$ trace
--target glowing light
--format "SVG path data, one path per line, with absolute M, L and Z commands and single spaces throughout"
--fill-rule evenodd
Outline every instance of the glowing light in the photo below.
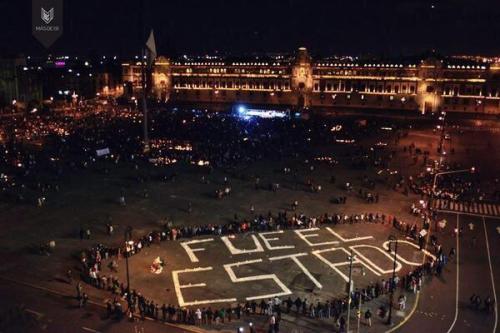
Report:
M 289 112 L 283 111 L 272 110 L 254 109 L 250 109 L 243 106 L 239 106 L 237 110 L 238 110 L 238 116 L 243 119 L 248 120 L 252 118 L 253 117 L 257 117 L 266 119 L 277 118 L 284 118 L 289 116 Z

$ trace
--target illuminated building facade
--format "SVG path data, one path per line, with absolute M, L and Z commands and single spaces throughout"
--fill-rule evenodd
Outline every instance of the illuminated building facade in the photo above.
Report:
M 325 59 L 312 59 L 305 48 L 300 48 L 294 57 L 287 58 L 282 56 L 259 60 L 212 59 L 172 61 L 162 57 L 157 59 L 152 75 L 152 92 L 158 99 L 176 102 L 244 103 L 270 105 L 283 105 L 300 108 L 305 107 L 325 108 L 329 107 L 407 110 L 417 110 L 421 112 L 430 112 L 443 111 L 477 113 L 500 114 L 500 62 L 466 62 L 454 58 L 439 60 L 431 58 L 413 62 L 385 62 L 363 61 L 350 58 L 333 60 Z M 129 84 L 135 89 L 141 89 L 140 63 L 123 63 L 123 81 Z

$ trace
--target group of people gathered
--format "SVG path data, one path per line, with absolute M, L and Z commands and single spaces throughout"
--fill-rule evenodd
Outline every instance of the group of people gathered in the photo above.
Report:
M 215 224 L 175 227 L 168 223 L 160 230 L 151 232 L 136 240 L 128 242 L 126 247 L 109 248 L 100 244 L 83 252 L 81 258 L 84 280 L 95 287 L 112 292 L 116 299 L 108 302 L 108 312 L 110 316 L 127 317 L 131 320 L 147 317 L 163 321 L 199 325 L 216 325 L 237 319 L 243 316 L 264 315 L 270 316 L 274 332 L 278 332 L 282 313 L 295 314 L 320 319 L 334 319 L 340 330 L 345 329 L 345 314 L 348 303 L 348 296 L 324 300 L 314 300 L 300 297 L 283 299 L 275 298 L 258 302 L 254 301 L 223 307 L 182 308 L 173 304 L 161 304 L 146 298 L 137 290 L 128 290 L 126 283 L 113 276 L 116 271 L 118 258 L 138 254 L 144 248 L 163 241 L 172 241 L 206 235 L 226 235 L 247 232 L 318 227 L 324 224 L 334 225 L 339 224 L 370 223 L 388 224 L 411 237 L 417 237 L 419 229 L 416 224 L 411 226 L 394 217 L 378 213 L 344 214 L 325 214 L 314 217 L 295 212 L 290 216 L 289 212 L 285 211 L 274 215 L 270 212 L 266 215 L 257 215 L 250 221 L 235 216 L 232 222 L 225 224 Z M 351 306 L 358 309 L 365 303 L 392 292 L 401 292 L 396 302 L 399 308 L 404 309 L 406 302 L 405 292 L 414 293 L 418 292 L 422 286 L 424 278 L 442 271 L 444 256 L 438 254 L 436 261 L 429 260 L 422 265 L 404 275 L 372 283 L 365 287 L 353 290 L 351 296 Z M 388 310 L 386 305 L 381 305 L 375 313 L 381 318 L 386 317 Z M 104 259 L 108 259 L 111 275 L 105 276 L 102 265 Z M 370 326 L 372 313 L 366 309 L 365 323 Z M 291 205 L 297 208 L 299 203 L 295 201 Z M 121 302 L 126 302 L 127 308 L 122 307 Z M 428 229 L 428 224 L 424 222 L 423 227 Z

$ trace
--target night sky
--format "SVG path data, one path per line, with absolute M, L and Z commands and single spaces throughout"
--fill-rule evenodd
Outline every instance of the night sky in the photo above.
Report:
M 240 54 L 271 52 L 290 52 L 301 46 L 306 46 L 316 55 L 346 54 L 401 55 L 416 54 L 434 49 L 443 54 L 475 54 L 500 55 L 500 0 L 321 0 L 144 0 L 144 18 L 147 25 L 154 28 L 159 53 L 167 55 L 198 54 L 221 52 Z M 126 56 L 135 54 L 139 44 L 141 9 L 139 0 L 64 0 L 64 32 L 62 37 L 47 51 L 31 36 L 31 0 L 0 0 L 0 9 L 2 16 L 0 23 L 0 56 L 22 53 L 27 54 L 42 54 L 47 53 L 76 55 L 101 54 L 116 54 Z

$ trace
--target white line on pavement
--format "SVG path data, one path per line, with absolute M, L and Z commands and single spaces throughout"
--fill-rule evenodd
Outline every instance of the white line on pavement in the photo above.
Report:
M 94 333 L 100 333 L 99 331 L 86 327 L 82 327 L 83 330 Z
M 500 220 L 500 217 L 496 216 L 488 216 L 480 214 L 466 213 L 461 213 L 461 215 L 477 216 L 480 217 L 486 217 L 490 219 L 496 219 Z M 443 213 L 450 213 L 457 214 L 457 212 L 455 211 L 446 210 L 442 209 L 437 209 L 436 211 Z
M 39 312 L 28 308 L 24 310 L 27 312 L 33 314 L 37 316 L 42 317 L 44 314 L 40 312 Z
M 495 333 L 497 328 L 498 322 L 498 305 L 495 287 L 495 283 L 494 279 L 493 270 L 491 262 L 491 256 L 490 252 L 488 236 L 486 226 L 485 219 L 483 216 L 483 224 L 485 233 L 486 241 L 486 246 L 488 255 L 488 259 L 492 284 L 493 291 L 494 297 L 494 303 L 495 321 L 493 331 L 493 333 Z
M 459 234 L 460 229 L 459 224 L 459 215 L 457 212 L 457 224 L 456 229 L 457 227 L 456 238 L 456 270 L 457 268 L 456 277 L 456 295 L 455 310 L 455 314 L 454 319 L 452 324 L 446 333 L 450 333 L 455 325 L 457 321 L 458 315 L 459 292 L 459 239 Z

